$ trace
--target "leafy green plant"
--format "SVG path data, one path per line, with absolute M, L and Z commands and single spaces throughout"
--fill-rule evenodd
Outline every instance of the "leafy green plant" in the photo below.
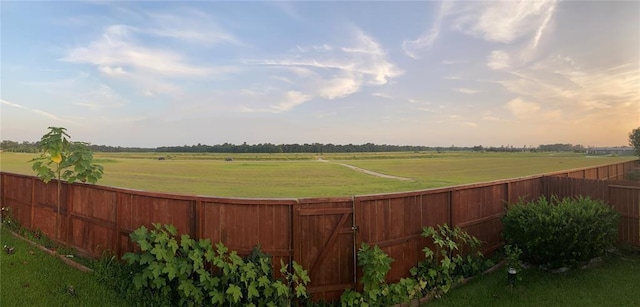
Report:
M 391 268 L 391 263 L 394 261 L 388 255 L 377 246 L 371 247 L 363 243 L 357 255 L 358 261 L 358 265 L 362 267 L 363 274 L 362 281 L 365 293 L 374 293 L 380 290 L 385 281 L 386 275 Z
M 216 244 L 214 249 L 209 239 L 195 240 L 184 234 L 179 239 L 175 226 L 168 225 L 153 224 L 154 228 L 150 230 L 143 226 L 130 235 L 133 241 L 137 243 L 141 253 L 127 253 L 122 257 L 137 270 L 133 274 L 133 285 L 137 290 L 147 289 L 154 298 L 167 298 L 167 303 L 171 305 L 189 306 L 196 305 L 265 306 L 291 306 L 298 299 L 308 297 L 306 286 L 310 281 L 307 272 L 297 263 L 286 264 L 281 261 L 281 272 L 283 280 L 273 278 L 273 270 L 270 258 L 265 254 L 257 252 L 252 254 L 252 258 L 246 261 L 235 252 L 230 250 L 221 243 Z
M 11 208 L 7 207 L 2 207 L 0 210 L 2 217 L 2 225 L 8 229 L 31 241 L 36 243 L 46 248 L 51 248 L 56 247 L 56 244 L 49 238 L 39 229 L 32 230 L 26 227 L 23 227 L 19 222 L 13 215 Z M 71 251 L 73 249 L 67 249 Z
M 625 180 L 636 181 L 640 181 L 640 169 L 635 169 L 629 171 L 624 174 L 624 178 Z
M 619 214 L 599 200 L 591 199 L 587 197 L 571 197 L 560 200 L 555 197 L 549 199 L 542 197 L 527 204 L 521 201 L 511 207 L 502 219 L 504 226 L 503 232 L 506 243 L 517 246 L 522 250 L 522 259 L 532 264 L 539 265 L 552 269 L 564 266 L 572 266 L 595 257 L 604 255 L 608 249 L 612 247 L 616 240 Z
M 437 297 L 447 293 L 455 283 L 460 281 L 465 277 L 476 275 L 486 269 L 492 262 L 485 261 L 482 253 L 477 250 L 481 245 L 481 241 L 458 227 L 452 228 L 445 224 L 438 226 L 437 230 L 432 227 L 427 227 L 423 228 L 422 237 L 431 238 L 433 242 L 435 251 L 428 247 L 424 247 L 425 259 L 410 271 L 412 276 L 420 282 L 425 282 L 427 291 L 433 291 Z
M 504 252 L 506 263 L 505 269 L 506 269 L 508 276 L 509 285 L 514 286 L 516 280 L 521 282 L 523 273 L 517 274 L 522 270 L 522 265 L 520 261 L 520 258 L 522 254 L 522 250 L 516 246 L 508 244 L 504 246 Z
M 633 147 L 635 155 L 639 156 L 640 158 L 640 127 L 634 129 L 628 134 L 629 140 L 629 144 Z
M 504 251 L 506 263 L 506 267 L 509 268 L 513 268 L 519 271 L 522 267 L 520 262 L 520 258 L 522 254 L 522 250 L 515 245 L 510 245 L 508 244 L 504 246 Z
M 406 302 L 420 295 L 425 284 L 410 278 L 401 279 L 398 283 L 390 284 L 386 284 L 386 276 L 391 268 L 392 259 L 383 251 L 377 246 L 371 247 L 364 242 L 358 251 L 357 257 L 358 261 L 358 266 L 362 268 L 363 275 L 361 279 L 363 286 L 363 291 L 362 293 L 349 289 L 345 291 L 341 297 L 341 302 L 342 306 L 386 306 Z
M 49 132 L 43 135 L 38 144 L 40 156 L 28 161 L 33 163 L 32 168 L 40 179 L 47 183 L 53 179 L 57 179 L 57 192 L 56 203 L 57 207 L 56 218 L 56 238 L 60 238 L 60 207 L 61 181 L 63 180 L 72 183 L 76 181 L 95 183 L 103 176 L 103 168 L 101 165 L 93 164 L 93 154 L 88 148 L 86 143 L 69 141 L 70 136 L 66 132 L 66 128 L 58 127 L 49 127 Z
M 3 227 L 5 227 L 13 231 L 19 231 L 22 227 L 18 220 L 14 218 L 11 207 L 2 207 L 0 210 L 0 214 L 1 220 Z

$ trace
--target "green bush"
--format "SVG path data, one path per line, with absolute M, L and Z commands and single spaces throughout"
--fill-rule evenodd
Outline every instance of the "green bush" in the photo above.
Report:
M 423 228 L 422 237 L 429 238 L 434 242 L 435 251 L 428 247 L 424 247 L 425 259 L 417 264 L 418 265 L 410 270 L 411 275 L 418 281 L 426 284 L 426 289 L 439 297 L 448 292 L 451 287 L 464 278 L 477 275 L 493 265 L 493 261 L 485 259 L 483 254 L 479 250 L 482 242 L 478 239 L 458 227 L 451 228 L 446 224 L 438 226 L 437 230 L 432 227 L 427 227 Z
M 398 283 L 390 284 L 386 284 L 386 276 L 391 268 L 391 264 L 394 260 L 377 246 L 371 247 L 363 242 L 361 247 L 358 251 L 357 256 L 358 264 L 362 269 L 363 275 L 361 279 L 363 286 L 363 292 L 360 293 L 350 289 L 346 290 L 341 297 L 341 306 L 388 306 L 405 302 L 420 296 L 425 285 L 411 278 L 403 278 Z
M 143 226 L 130 235 L 133 241 L 137 243 L 141 253 L 128 253 L 123 256 L 131 269 L 129 278 L 134 288 L 152 298 L 153 305 L 190 306 L 212 305 L 219 306 L 292 306 L 297 300 L 309 297 L 305 285 L 310 281 L 306 271 L 294 261 L 290 272 L 288 264 L 281 262 L 281 279 L 274 278 L 270 257 L 258 250 L 253 252 L 246 260 L 240 257 L 235 251 L 231 251 L 221 243 L 216 244 L 214 248 L 208 239 L 196 241 L 187 235 L 182 235 L 179 239 L 175 226 L 154 224 L 154 229 L 150 230 Z M 117 275 L 123 275 L 120 267 L 110 271 Z
M 616 239 L 619 214 L 601 201 L 584 197 L 566 198 L 559 200 L 555 197 L 550 200 L 542 196 L 537 200 L 529 203 L 519 202 L 510 208 L 503 218 L 505 243 L 517 246 L 522 250 L 522 259 L 532 264 L 540 265 L 550 268 L 557 268 L 565 266 L 573 266 L 580 262 L 604 255 L 606 251 L 614 245 Z
M 633 169 L 635 170 L 628 171 L 628 172 L 624 174 L 624 178 L 625 180 L 634 181 L 640 181 L 640 169 Z
M 452 228 L 445 224 L 438 227 L 438 231 L 432 227 L 423 228 L 422 236 L 433 240 L 435 247 L 435 251 L 427 247 L 423 248 L 426 259 L 410 270 L 412 277 L 401 279 L 398 283 L 386 284 L 386 276 L 390 269 L 393 259 L 377 246 L 371 247 L 363 243 L 357 254 L 358 266 L 362 268 L 362 276 L 363 292 L 360 293 L 350 289 L 345 291 L 341 297 L 341 306 L 388 306 L 408 302 L 432 293 L 438 298 L 445 293 L 454 285 L 465 277 L 477 275 L 494 264 L 491 260 L 486 260 L 483 255 L 478 249 L 481 245 L 481 241 L 458 227 Z

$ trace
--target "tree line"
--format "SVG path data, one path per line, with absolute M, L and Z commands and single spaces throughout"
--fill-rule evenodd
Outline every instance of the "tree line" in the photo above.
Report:
M 165 146 L 152 148 L 136 147 L 128 147 L 88 144 L 89 149 L 94 152 L 160 152 L 195 153 L 349 153 L 372 152 L 402 152 L 435 151 L 439 152 L 448 151 L 506 152 L 586 152 L 586 148 L 582 145 L 564 144 L 546 144 L 535 147 L 531 146 L 515 147 L 510 145 L 497 147 L 493 146 L 487 147 L 480 145 L 465 147 L 460 147 L 452 145 L 448 147 L 376 144 L 372 143 L 358 144 L 325 144 L 321 143 L 287 144 L 275 144 L 269 143 L 249 144 L 245 142 L 241 144 L 228 143 L 213 145 L 208 145 L 199 143 L 195 145 Z M 0 150 L 8 152 L 17 152 L 34 153 L 38 152 L 38 142 L 18 141 L 3 140 L 0 144 Z

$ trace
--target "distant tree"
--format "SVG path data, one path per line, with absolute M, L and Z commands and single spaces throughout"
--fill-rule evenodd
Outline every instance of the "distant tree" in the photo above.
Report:
M 629 143 L 634 149 L 635 154 L 640 157 L 640 127 L 633 129 L 629 135 Z

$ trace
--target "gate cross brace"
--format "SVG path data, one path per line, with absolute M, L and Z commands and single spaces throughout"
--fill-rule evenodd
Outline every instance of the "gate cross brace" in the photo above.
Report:
M 310 267 L 309 272 L 313 272 L 316 264 L 321 263 L 328 254 L 328 247 L 332 245 L 337 238 L 338 234 L 340 234 L 340 229 L 343 224 L 347 221 L 349 216 L 352 213 L 344 213 L 329 238 L 325 243 L 319 256 L 312 262 Z

